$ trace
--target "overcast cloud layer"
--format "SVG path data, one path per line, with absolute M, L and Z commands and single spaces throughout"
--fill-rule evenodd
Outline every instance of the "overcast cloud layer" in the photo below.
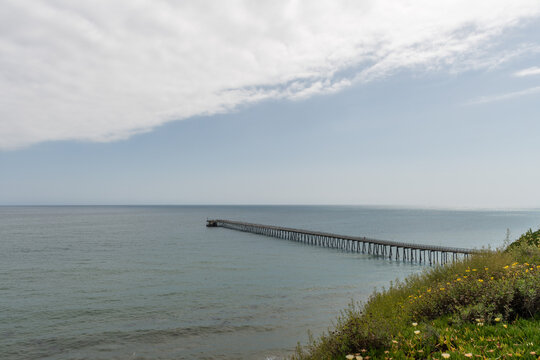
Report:
M 133 134 L 149 130 L 168 121 L 227 111 L 239 105 L 267 98 L 300 98 L 320 93 L 337 91 L 355 82 L 372 81 L 405 67 L 460 69 L 493 65 L 490 61 L 479 59 L 478 54 L 489 53 L 489 47 L 504 30 L 540 15 L 540 2 L 536 0 L 467 0 L 288 1 L 229 1 L 97 0 L 84 2 L 63 0 L 3 0 L 0 7 L 0 148 L 15 148 L 44 141 L 69 139 L 103 141 L 126 138 Z M 516 44 L 517 53 L 528 46 Z

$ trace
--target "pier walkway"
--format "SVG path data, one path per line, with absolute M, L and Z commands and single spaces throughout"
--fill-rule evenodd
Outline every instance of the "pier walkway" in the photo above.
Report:
M 290 240 L 312 245 L 338 249 L 347 251 L 364 253 L 390 259 L 432 264 L 444 264 L 461 258 L 468 257 L 470 254 L 482 252 L 480 250 L 440 246 L 408 243 L 353 236 L 340 235 L 336 234 L 275 226 L 257 224 L 235 221 L 219 219 L 207 220 L 207 227 L 221 227 L 246 232 Z

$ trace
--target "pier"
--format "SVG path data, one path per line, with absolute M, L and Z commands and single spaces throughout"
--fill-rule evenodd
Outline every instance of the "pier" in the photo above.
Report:
M 336 234 L 291 228 L 218 219 L 207 220 L 206 227 L 220 227 L 267 236 L 299 242 L 306 244 L 377 256 L 383 258 L 430 264 L 428 265 L 443 264 L 465 258 L 474 253 L 479 253 L 481 250 L 450 247 L 381 240 L 364 237 L 340 235 Z

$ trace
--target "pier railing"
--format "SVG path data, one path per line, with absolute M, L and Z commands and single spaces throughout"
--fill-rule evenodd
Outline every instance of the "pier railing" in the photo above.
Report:
M 480 250 L 432 245 L 400 242 L 363 237 L 351 236 L 299 229 L 219 219 L 207 220 L 207 227 L 219 227 L 295 241 L 307 244 L 373 255 L 391 259 L 432 264 L 444 264 L 480 252 Z

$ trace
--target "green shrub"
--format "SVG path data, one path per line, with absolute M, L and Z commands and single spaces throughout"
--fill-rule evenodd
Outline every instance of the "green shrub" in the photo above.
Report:
M 526 233 L 520 236 L 520 238 L 508 246 L 508 250 L 510 250 L 514 249 L 523 245 L 529 246 L 538 247 L 540 246 L 540 229 L 534 232 L 530 228 Z

